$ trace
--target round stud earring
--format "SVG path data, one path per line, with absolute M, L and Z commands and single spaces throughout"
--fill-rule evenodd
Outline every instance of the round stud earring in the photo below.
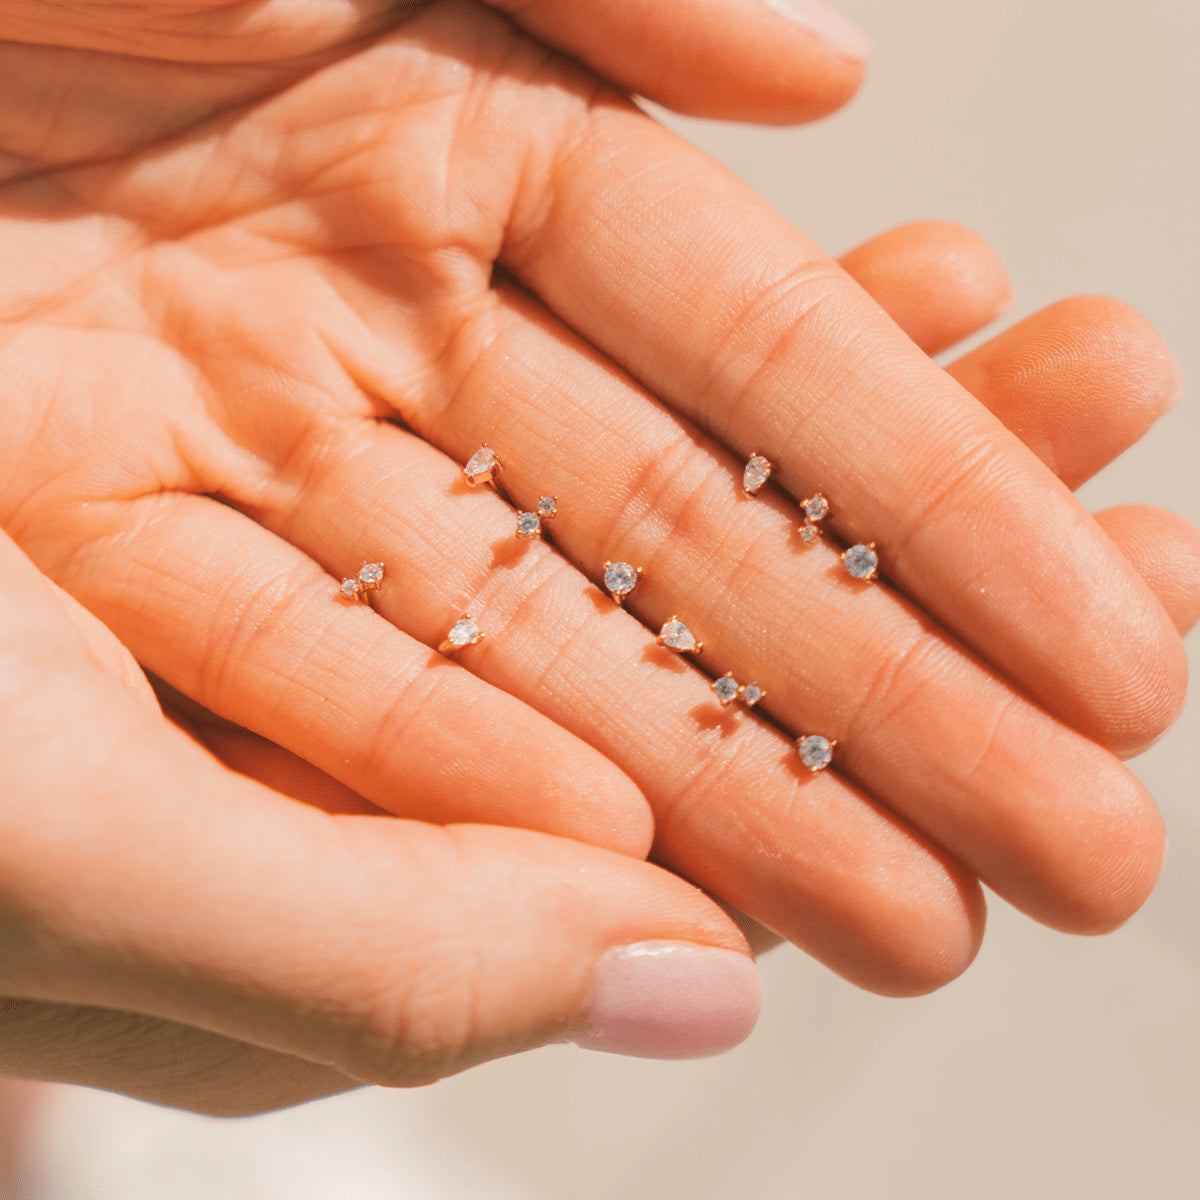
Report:
M 642 567 L 635 567 L 626 562 L 605 561 L 603 572 L 603 583 L 613 600 L 619 605 L 623 605 L 625 597 L 631 593 L 637 585 L 642 574 Z
M 865 544 L 857 544 L 850 547 L 841 554 L 841 560 L 846 570 L 853 578 L 863 581 L 874 581 L 877 577 L 879 561 L 875 542 Z
M 711 682 L 710 689 L 723 709 L 739 698 L 739 687 L 731 672 Z
M 815 773 L 826 768 L 832 760 L 834 748 L 838 745 L 837 740 L 830 740 L 818 735 L 803 735 L 797 739 L 797 750 L 801 761 L 811 772 Z

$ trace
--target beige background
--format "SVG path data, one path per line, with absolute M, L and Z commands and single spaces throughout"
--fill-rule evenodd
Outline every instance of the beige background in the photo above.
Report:
M 1087 942 L 1050 934 L 995 904 L 989 941 L 967 977 L 932 998 L 900 1003 L 863 995 L 786 948 L 765 962 L 767 1011 L 751 1042 L 718 1061 L 674 1065 L 610 1059 L 561 1047 L 493 1065 L 417 1094 L 370 1092 L 248 1122 L 217 1124 L 80 1091 L 59 1109 L 53 1154 L 63 1196 L 85 1199 L 370 1200 L 386 1197 L 488 1200 L 771 1200 L 804 1196 L 850 1200 L 1183 1197 L 1198 1195 L 1196 1137 L 1200 1122 L 1200 819 L 1196 804 L 1198 710 L 1194 704 L 1172 735 L 1137 765 L 1168 814 L 1172 850 L 1162 887 L 1145 911 L 1118 936 Z M 1200 379 L 1197 222 L 1200 6 L 1195 0 L 1012 0 L 994 6 L 966 0 L 842 0 L 841 8 L 870 34 L 877 50 L 871 82 L 850 111 L 813 130 L 770 132 L 688 125 L 688 132 L 733 166 L 799 225 L 835 253 L 882 227 L 923 215 L 957 218 L 987 233 L 1009 264 L 1019 292 L 1013 319 L 1071 291 L 1109 291 L 1142 309 L 1169 337 L 1191 379 Z M 1151 500 L 1200 517 L 1196 466 L 1200 413 L 1188 401 L 1086 492 L 1092 505 Z

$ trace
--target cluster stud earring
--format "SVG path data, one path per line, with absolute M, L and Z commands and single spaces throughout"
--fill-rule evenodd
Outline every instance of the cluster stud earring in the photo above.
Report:
M 339 586 L 339 593 L 344 599 L 368 600 L 367 594 L 380 589 L 384 576 L 384 564 L 377 562 L 364 562 L 355 578 L 344 578 Z
M 524 511 L 516 513 L 516 537 L 523 539 L 541 538 L 543 530 L 543 521 L 552 520 L 557 516 L 557 505 L 555 497 L 542 496 L 535 511 Z

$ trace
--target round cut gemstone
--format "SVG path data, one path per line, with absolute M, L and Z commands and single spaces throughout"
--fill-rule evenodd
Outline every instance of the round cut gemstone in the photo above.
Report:
M 821 770 L 828 766 L 832 758 L 833 752 L 833 746 L 829 740 L 819 735 L 807 735 L 798 739 L 797 748 L 801 762 L 810 770 L 814 772 Z
M 660 643 L 667 648 L 683 653 L 690 653 L 698 650 L 698 643 L 689 628 L 681 621 L 676 618 L 672 618 L 662 626 L 659 638 Z
M 804 511 L 809 521 L 820 521 L 828 515 L 829 505 L 825 497 L 818 493 L 803 501 Z
M 361 584 L 368 587 L 378 586 L 382 581 L 384 574 L 384 568 L 382 563 L 363 563 L 357 578 Z
M 771 475 L 773 467 L 769 460 L 760 455 L 753 455 L 745 465 L 743 477 L 743 490 L 751 495 L 757 494 L 765 484 Z
M 517 536 L 524 538 L 531 538 L 537 536 L 541 529 L 540 517 L 537 513 L 529 512 L 522 512 L 517 514 Z
M 806 543 L 813 543 L 819 538 L 819 532 L 817 527 L 810 522 L 806 521 L 798 530 L 799 538 Z
M 352 598 L 356 596 L 360 589 L 358 581 L 353 579 L 346 579 L 342 581 L 339 589 L 342 596 L 348 598 Z
M 763 697 L 762 689 L 756 683 L 749 683 L 740 688 L 741 699 L 747 706 L 752 707 L 758 703 Z
M 481 449 L 474 453 L 464 468 L 464 474 L 468 482 L 473 485 L 488 482 L 499 469 L 499 463 L 495 452 L 485 444 Z
M 631 564 L 624 562 L 612 562 L 606 565 L 603 578 L 606 589 L 612 594 L 619 597 L 629 594 L 634 588 L 638 581 L 638 575 L 636 570 Z
M 447 640 L 454 646 L 459 648 L 474 644 L 480 639 L 480 632 L 474 620 L 467 615 L 458 620 L 450 630 Z
M 538 515 L 544 519 L 553 519 L 557 514 L 556 498 L 544 496 L 539 499 L 538 508 Z
M 711 687 L 722 707 L 732 702 L 738 697 L 738 685 L 732 675 L 726 675 L 715 680 Z
M 851 576 L 858 579 L 869 580 L 874 578 L 878 568 L 878 555 L 870 545 L 858 544 L 851 547 L 844 552 L 842 559 L 846 569 Z

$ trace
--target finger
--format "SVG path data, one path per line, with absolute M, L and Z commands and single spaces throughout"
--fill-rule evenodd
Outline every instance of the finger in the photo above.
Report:
M 861 83 L 869 47 L 865 38 L 848 20 L 818 0 L 703 0 L 689 5 L 685 16 L 652 0 L 572 3 L 564 0 L 490 0 L 537 37 L 584 61 L 603 78 L 682 113 L 768 123 L 800 122 L 824 115 L 846 104 Z
M 1143 505 L 1127 505 L 1108 509 L 1095 514 L 1098 523 L 1147 582 L 1182 634 L 1191 630 L 1200 618 L 1200 530 L 1183 516 L 1166 510 Z
M 440 823 L 467 821 L 530 827 L 643 856 L 652 839 L 652 818 L 643 795 L 608 760 L 552 722 L 397 631 L 366 605 L 346 601 L 338 593 L 338 579 L 319 570 L 309 558 L 228 507 L 194 496 L 167 494 L 97 511 L 87 551 L 52 566 L 63 586 L 123 637 L 142 663 L 199 704 L 297 754 L 365 799 L 392 813 Z M 363 559 L 377 560 L 375 537 L 367 536 L 340 569 L 352 577 Z M 445 610 L 436 646 L 463 610 Z M 399 572 L 393 589 L 406 586 Z
M 168 718 L 229 768 L 283 795 L 331 814 L 381 815 L 386 812 L 306 760 L 261 736 L 216 716 L 159 680 L 156 689 Z
M 823 490 L 843 513 L 837 529 L 849 541 L 880 541 L 886 576 L 1057 715 L 1108 746 L 1131 752 L 1163 732 L 1184 701 L 1185 665 L 1178 637 L 1153 597 L 1073 498 L 980 406 L 895 330 L 824 256 L 734 179 L 720 173 L 696 151 L 615 102 L 592 107 L 585 140 L 572 136 L 573 152 L 545 162 L 535 188 L 518 200 L 503 261 L 564 319 L 678 410 L 744 457 L 757 450 L 779 464 L 779 482 L 795 497 Z M 1011 537 L 1020 529 L 1025 552 L 1011 554 Z M 555 202 L 532 204 L 548 187 Z M 688 198 L 664 207 L 663 196 Z
M 1103 297 L 1085 296 L 1062 301 L 1032 315 L 949 365 L 948 372 L 1011 429 L 1071 489 L 1079 486 L 1136 441 L 1179 400 L 1182 388 L 1179 370 L 1167 346 L 1142 316 L 1120 302 Z
M 361 1084 L 329 1066 L 308 1061 L 175 1022 L 108 1009 L 9 999 L 0 1002 L 0 1070 L 11 1077 L 100 1088 L 155 1103 L 220 1117 L 241 1116 L 270 1111 L 356 1088 Z
M 0 913 L 0 990 L 18 998 L 121 1009 L 184 1023 L 334 1067 L 360 1080 L 397 1084 L 431 1080 L 487 1058 L 565 1036 L 596 1048 L 669 1057 L 714 1052 L 745 1037 L 758 1011 L 757 975 L 734 926 L 694 888 L 645 863 L 547 835 L 484 827 L 441 828 L 387 818 L 333 818 L 291 803 L 223 769 L 79 656 L 79 637 L 45 607 L 42 580 L 7 542 L 0 554 L 5 578 L 22 584 L 0 600 L 8 696 L 26 701 L 8 706 L 0 745 L 10 776 L 0 815 L 0 873 L 6 901 Z
M 1011 283 L 994 250 L 982 237 L 961 225 L 939 221 L 918 221 L 890 230 L 849 251 L 838 260 L 840 265 L 920 348 L 930 355 L 939 353 L 989 324 L 1007 309 L 1012 299 Z

